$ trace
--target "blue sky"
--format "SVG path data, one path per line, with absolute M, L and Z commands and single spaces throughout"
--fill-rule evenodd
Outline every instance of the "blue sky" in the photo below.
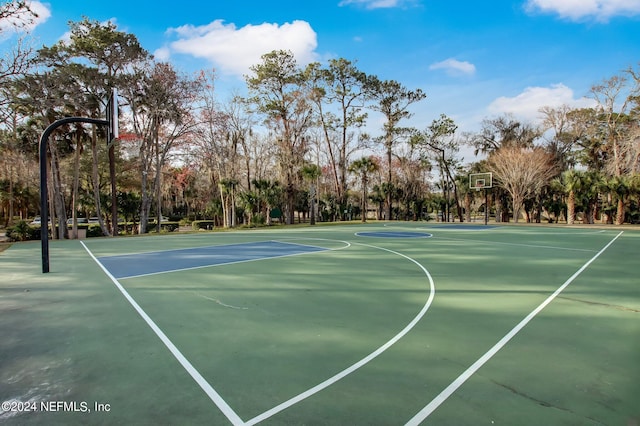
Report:
M 423 129 L 442 113 L 454 118 L 462 131 L 478 131 L 482 119 L 509 113 L 533 123 L 539 117 L 538 108 L 545 105 L 589 106 L 589 87 L 631 66 L 640 67 L 640 0 L 450 0 L 350 0 L 210 1 L 186 2 L 111 0 L 107 3 L 87 0 L 53 0 L 32 5 L 40 11 L 41 20 L 31 32 L 39 44 L 51 45 L 65 36 L 68 20 L 77 21 L 86 16 L 94 20 L 115 22 L 120 30 L 135 34 L 147 50 L 185 72 L 213 68 L 218 71 L 220 99 L 224 100 L 234 90 L 242 90 L 249 64 L 258 63 L 260 54 L 276 49 L 291 49 L 301 64 L 340 57 L 356 61 L 361 70 L 384 79 L 395 79 L 410 88 L 422 88 L 428 98 L 413 108 L 414 116 L 409 124 Z

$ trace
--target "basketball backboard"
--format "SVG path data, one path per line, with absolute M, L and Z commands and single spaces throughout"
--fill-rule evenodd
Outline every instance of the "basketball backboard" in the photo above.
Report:
M 470 188 L 478 191 L 482 189 L 487 189 L 492 188 L 492 172 L 483 172 L 481 173 L 474 173 L 469 175 L 469 184 Z
M 111 94 L 107 103 L 106 112 L 106 118 L 108 122 L 108 138 L 107 142 L 111 144 L 114 140 L 119 138 L 118 111 L 118 93 L 116 88 L 113 88 Z

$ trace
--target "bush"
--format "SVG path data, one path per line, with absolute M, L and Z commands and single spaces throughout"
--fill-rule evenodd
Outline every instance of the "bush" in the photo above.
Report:
M 214 228 L 214 221 L 212 220 L 197 220 L 192 222 L 192 229 L 195 230 L 201 230 L 199 229 L 208 230 L 213 230 Z
M 177 222 L 162 222 L 160 231 L 163 232 L 172 232 L 178 229 L 179 227 L 179 223 Z M 157 224 L 155 223 L 149 223 L 147 227 L 147 232 L 153 232 L 156 228 Z
M 18 222 L 15 226 L 8 228 L 5 235 L 12 241 L 19 241 L 36 240 L 40 238 L 40 229 L 31 227 L 23 220 Z

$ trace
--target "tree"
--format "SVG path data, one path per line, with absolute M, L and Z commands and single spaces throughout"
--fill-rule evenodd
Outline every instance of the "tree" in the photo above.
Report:
M 575 166 L 577 161 L 575 149 L 577 143 L 583 135 L 579 126 L 576 126 L 572 118 L 574 110 L 565 104 L 557 108 L 547 107 L 540 108 L 540 112 L 544 115 L 542 131 L 551 130 L 551 134 L 546 139 L 545 149 L 553 156 L 556 166 L 558 170 L 566 170 Z
M 488 159 L 489 170 L 493 172 L 497 183 L 509 193 L 512 199 L 514 221 L 518 222 L 521 209 L 525 200 L 546 186 L 554 175 L 555 170 L 549 154 L 540 148 L 503 147 L 492 154 Z
M 354 144 L 354 135 L 352 130 L 362 128 L 368 116 L 363 110 L 366 93 L 367 75 L 357 68 L 355 63 L 345 59 L 340 58 L 330 60 L 327 68 L 321 68 L 320 63 L 312 63 L 305 69 L 305 78 L 310 86 L 310 98 L 315 108 L 317 120 L 321 129 L 322 138 L 326 147 L 330 171 L 333 178 L 334 190 L 341 210 L 345 207 L 348 187 L 348 171 L 350 159 L 353 152 L 362 147 L 359 139 Z
M 150 63 L 140 70 L 136 85 L 130 85 L 126 94 L 131 111 L 133 128 L 139 144 L 138 153 L 140 164 L 141 211 L 139 233 L 146 233 L 153 197 L 156 201 L 156 216 L 159 222 L 162 215 L 161 191 L 162 173 L 171 152 L 187 140 L 194 130 L 195 125 L 194 114 L 194 95 L 197 91 L 197 81 L 179 74 L 169 63 Z M 160 231 L 159 223 L 156 231 Z
M 474 147 L 474 155 L 480 154 L 489 154 L 503 147 L 514 147 L 529 148 L 533 147 L 534 142 L 541 134 L 540 130 L 529 124 L 520 122 L 510 115 L 507 114 L 493 119 L 486 119 L 482 121 L 482 128 L 480 132 L 476 134 L 470 135 L 469 144 Z
M 450 214 L 449 209 L 449 189 L 453 189 L 456 206 L 459 219 L 463 222 L 463 216 L 455 178 L 455 169 L 460 167 L 459 161 L 455 156 L 459 151 L 459 144 L 455 141 L 454 136 L 457 130 L 457 126 L 453 120 L 442 113 L 439 118 L 434 120 L 425 131 L 415 135 L 412 139 L 412 144 L 416 145 L 422 148 L 425 156 L 428 157 L 434 156 L 440 172 L 443 191 L 445 199 L 447 200 L 444 220 L 448 222 Z
M 568 225 L 572 225 L 575 223 L 576 213 L 576 193 L 581 191 L 582 187 L 584 172 L 573 170 L 568 170 L 563 172 L 560 178 L 556 178 L 553 183 L 555 187 L 561 191 L 567 198 L 566 205 L 567 203 L 567 213 L 566 217 Z
M 617 199 L 617 206 L 615 224 L 620 225 L 624 223 L 625 214 L 626 182 L 633 173 L 639 163 L 637 143 L 638 139 L 637 108 L 640 91 L 640 80 L 631 68 L 627 73 L 614 76 L 592 87 L 591 93 L 597 104 L 596 110 L 598 119 L 598 127 L 604 144 L 603 149 L 605 157 L 605 171 L 612 179 L 611 187 Z M 630 87 L 629 76 L 636 83 Z
M 267 53 L 261 57 L 262 62 L 251 67 L 252 75 L 246 77 L 251 102 L 257 107 L 258 112 L 264 115 L 266 119 L 266 124 L 274 133 L 273 137 L 278 149 L 278 161 L 284 181 L 286 198 L 286 224 L 292 224 L 294 219 L 294 204 L 298 181 L 297 176 L 307 150 L 307 141 L 305 134 L 311 124 L 312 112 L 309 102 L 309 96 L 305 90 L 304 75 L 298 66 L 292 52 L 280 50 Z
M 280 204 L 283 190 L 279 182 L 265 179 L 260 179 L 256 180 L 254 179 L 252 183 L 258 196 L 258 201 L 263 207 L 267 225 L 271 225 L 271 211 Z
M 211 175 L 211 188 L 218 188 L 223 210 L 223 227 L 228 228 L 236 226 L 236 196 L 240 181 L 240 147 L 247 153 L 246 138 L 249 131 L 247 122 L 243 119 L 240 101 L 236 98 L 223 110 L 216 100 L 214 86 L 215 74 L 211 71 L 201 74 L 198 86 L 197 98 L 200 105 L 198 120 L 195 129 L 195 144 L 198 148 L 195 154 L 201 159 Z M 246 191 L 250 191 L 250 183 L 247 183 Z M 247 177 L 251 174 L 247 171 Z
M 77 66 L 84 69 L 83 74 L 90 79 L 84 84 L 88 92 L 106 101 L 110 94 L 112 88 L 124 85 L 128 76 L 128 70 L 131 65 L 148 60 L 149 56 L 148 52 L 142 48 L 135 35 L 115 30 L 116 26 L 112 22 L 102 23 L 95 21 L 91 21 L 85 18 L 82 22 L 71 24 L 70 43 L 67 48 L 71 58 L 81 59 Z M 116 141 L 108 141 L 109 170 L 111 191 L 111 215 L 112 235 L 118 235 L 118 220 L 115 151 Z M 89 66 L 83 65 L 83 61 L 89 61 Z M 100 85 L 105 83 L 106 87 Z M 99 215 L 99 220 L 103 219 Z M 97 83 L 97 87 L 93 87 Z
M 399 124 L 401 120 L 410 118 L 412 115 L 408 109 L 411 105 L 424 99 L 426 95 L 421 89 L 409 90 L 396 81 L 392 80 L 381 81 L 376 77 L 370 77 L 367 82 L 368 96 L 375 101 L 369 108 L 380 113 L 384 116 L 385 122 L 383 126 L 384 135 L 378 141 L 383 145 L 386 155 L 388 169 L 386 183 L 389 188 L 392 184 L 392 169 L 391 165 L 394 148 L 397 143 L 402 140 L 407 140 L 412 133 L 411 129 L 400 127 Z M 388 191 L 386 202 L 386 219 L 391 219 L 392 206 L 391 191 Z
M 16 41 L 12 48 L 4 57 L 0 57 L 0 119 L 5 122 L 11 114 L 10 107 L 12 96 L 9 83 L 13 80 L 27 73 L 33 65 L 34 53 L 33 49 L 26 40 L 24 36 L 20 36 Z M 19 32 L 29 28 L 38 17 L 37 13 L 31 8 L 30 2 L 21 0 L 4 2 L 0 6 L 0 37 L 4 37 L 7 29 L 12 28 Z
M 78 22 L 71 22 L 69 40 L 61 41 L 49 48 L 42 48 L 39 53 L 43 60 L 61 72 L 67 74 L 78 86 L 78 90 L 70 93 L 79 94 L 83 104 L 92 108 L 84 114 L 96 118 L 99 111 L 105 111 L 107 101 L 113 88 L 127 86 L 131 78 L 131 68 L 150 59 L 149 53 L 141 47 L 136 37 L 132 34 L 119 31 L 112 22 L 103 23 L 86 19 Z M 111 235 L 118 235 L 117 225 L 118 221 L 115 153 L 117 141 L 108 141 L 108 152 L 111 195 Z M 109 234 L 103 223 L 102 214 L 97 215 L 104 233 Z M 99 195 L 95 195 L 96 210 L 100 213 Z M 92 138 L 92 152 L 96 150 L 96 138 Z M 94 169 L 99 167 L 94 163 Z
M 362 223 L 366 222 L 367 216 L 368 183 L 369 183 L 370 174 L 374 172 L 378 169 L 378 163 L 370 156 L 368 157 L 363 157 L 351 163 L 349 171 L 358 175 L 361 179 L 362 191 L 362 197 L 361 201 L 362 209 Z
M 315 201 L 317 197 L 317 179 L 321 176 L 322 172 L 320 167 L 317 164 L 308 163 L 302 166 L 301 173 L 303 178 L 309 185 L 310 211 L 310 224 L 315 226 L 316 220 Z

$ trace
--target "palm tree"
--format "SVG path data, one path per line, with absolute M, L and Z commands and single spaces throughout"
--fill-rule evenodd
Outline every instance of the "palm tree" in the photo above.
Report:
M 378 169 L 377 163 L 370 157 L 362 157 L 362 158 L 353 162 L 349 167 L 349 171 L 359 174 L 362 184 L 362 223 L 366 222 L 367 210 L 367 190 L 369 175 Z
M 280 203 L 283 193 L 283 189 L 279 182 L 265 179 L 254 179 L 252 183 L 258 196 L 258 203 L 263 204 L 265 210 L 266 224 L 271 225 L 271 210 Z
M 315 205 L 317 186 L 315 184 L 318 178 L 321 176 L 322 172 L 321 168 L 315 164 L 308 163 L 302 166 L 301 173 L 304 180 L 309 183 L 309 195 L 311 203 L 310 204 L 310 225 L 315 225 L 316 220 Z
M 575 222 L 576 193 L 580 191 L 583 187 L 584 172 L 573 170 L 568 170 L 563 172 L 560 178 L 555 180 L 555 186 L 563 193 L 567 196 L 567 224 L 572 226 Z
M 616 216 L 614 223 L 616 225 L 621 225 L 624 223 L 626 202 L 628 196 L 632 194 L 633 191 L 632 186 L 632 180 L 627 176 L 615 176 L 607 181 L 607 188 L 616 196 L 617 200 Z

